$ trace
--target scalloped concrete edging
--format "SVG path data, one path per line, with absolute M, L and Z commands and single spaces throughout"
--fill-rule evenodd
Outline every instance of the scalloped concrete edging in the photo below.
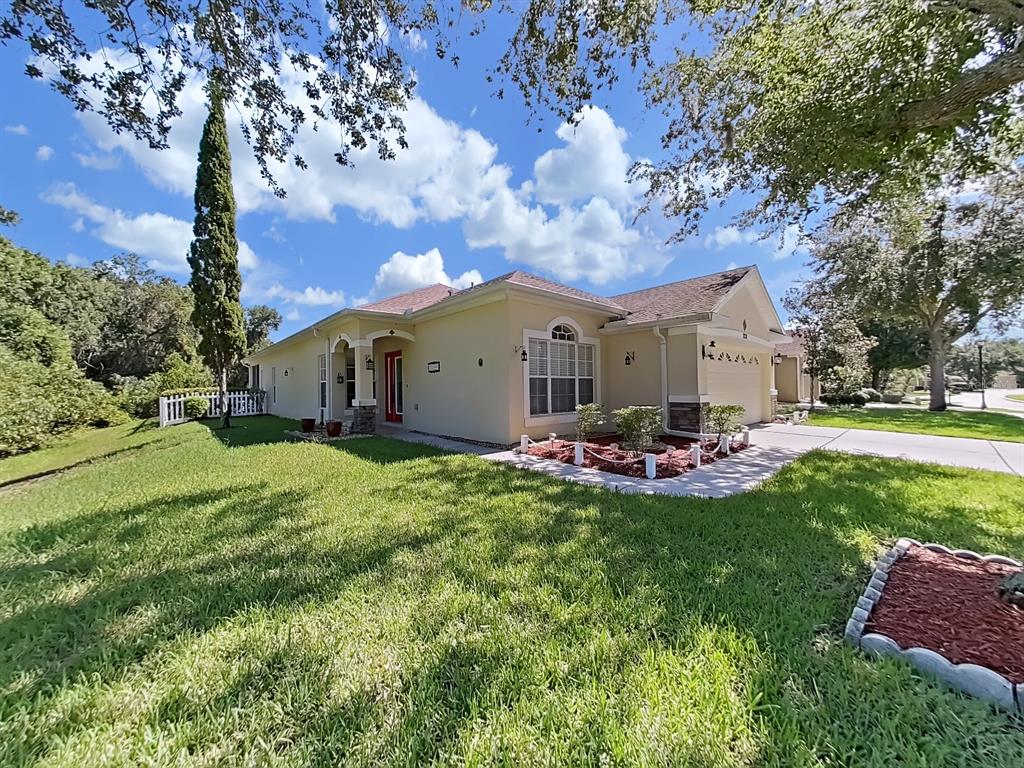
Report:
M 1005 677 L 989 668 L 973 664 L 954 664 L 943 656 L 929 649 L 920 647 L 902 648 L 889 636 L 879 633 L 865 633 L 865 626 L 869 619 L 871 611 L 880 599 L 893 564 L 913 546 L 921 546 L 932 551 L 952 555 L 966 559 L 993 562 L 1014 567 L 1024 567 L 1020 562 L 1001 555 L 982 555 L 969 550 L 952 550 L 939 544 L 925 543 L 902 537 L 877 563 L 870 580 L 846 624 L 844 638 L 870 657 L 888 656 L 904 659 L 920 671 L 938 678 L 953 688 L 991 703 L 1006 711 L 1024 713 L 1024 684 L 1013 684 Z

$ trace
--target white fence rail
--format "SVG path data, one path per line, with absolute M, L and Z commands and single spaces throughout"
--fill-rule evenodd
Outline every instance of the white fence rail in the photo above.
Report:
M 185 402 L 192 398 L 200 398 L 207 401 L 207 410 L 204 417 L 221 417 L 220 399 L 218 393 L 206 391 L 195 391 L 159 397 L 159 422 L 161 427 L 181 423 L 188 420 L 185 411 Z M 231 416 L 257 415 L 265 413 L 265 393 L 248 391 L 228 391 L 228 398 Z

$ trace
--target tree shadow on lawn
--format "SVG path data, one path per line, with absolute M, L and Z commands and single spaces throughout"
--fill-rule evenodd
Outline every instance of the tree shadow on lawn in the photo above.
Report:
M 112 681 L 183 637 L 206 634 L 240 614 L 262 609 L 287 612 L 334 597 L 363 578 L 368 602 L 404 584 L 453 584 L 515 628 L 527 647 L 553 642 L 566 656 L 570 682 L 550 693 L 553 701 L 572 701 L 574 686 L 606 685 L 611 696 L 629 696 L 631 678 L 652 652 L 669 664 L 713 634 L 728 645 L 750 649 L 749 657 L 729 658 L 735 670 L 730 687 L 764 757 L 798 762 L 798 751 L 853 760 L 861 743 L 897 750 L 948 723 L 975 724 L 983 744 L 1014 739 L 1024 753 L 1024 736 L 978 704 L 916 682 L 903 666 L 865 661 L 841 644 L 841 630 L 866 577 L 865 546 L 904 534 L 988 552 L 1000 541 L 954 497 L 943 497 L 941 509 L 919 510 L 910 494 L 915 483 L 941 482 L 961 471 L 904 462 L 895 474 L 889 461 L 812 453 L 758 491 L 717 501 L 624 495 L 570 484 L 466 456 L 441 456 L 427 446 L 365 439 L 334 445 L 367 461 L 401 461 L 391 480 L 368 492 L 392 515 L 377 521 L 363 515 L 358 528 L 338 528 L 331 514 L 310 514 L 306 490 L 272 490 L 258 482 L 163 498 L 36 526 L 14 537 L 10 551 L 28 554 L 0 572 L 0 582 L 27 593 L 0 626 L 0 687 L 8 698 L 45 710 L 66 686 L 95 675 Z M 260 662 L 230 684 L 182 699 L 180 691 L 166 690 L 144 721 L 194 728 L 203 743 L 199 720 L 211 712 L 220 717 L 275 696 L 288 674 L 303 675 L 303 694 L 288 704 L 295 735 L 277 749 L 301 748 L 318 761 L 337 764 L 357 749 L 429 763 L 454 745 L 467 721 L 489 717 L 485 707 L 544 695 L 524 684 L 540 664 L 458 605 L 412 603 L 417 634 L 404 640 L 431 649 L 414 667 L 399 670 L 401 702 L 382 694 L 384 682 L 363 684 L 339 697 L 331 688 L 331 646 L 290 643 L 272 650 L 240 649 Z M 36 757 L 101 716 L 89 710 L 48 722 L 45 732 L 22 739 L 24 754 Z M 477 647 L 467 638 L 440 647 L 435 641 L 463 623 L 493 641 Z M 615 662 L 595 672 L 591 660 L 606 635 L 617 639 Z M 1001 537 L 1012 550 L 1024 550 L 1024 530 Z M 571 722 L 560 723 L 559 739 L 582 739 Z M 602 751 L 607 745 L 581 743 L 576 750 Z

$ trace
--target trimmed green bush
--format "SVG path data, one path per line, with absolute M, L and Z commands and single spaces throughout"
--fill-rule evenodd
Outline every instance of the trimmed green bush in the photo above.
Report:
M 860 390 L 860 393 L 870 402 L 880 402 L 882 398 L 881 394 L 878 390 L 868 387 Z
M 863 407 L 867 402 L 867 397 L 860 392 L 839 394 L 839 393 L 822 394 L 820 400 L 828 405 L 842 406 Z
M 595 403 L 577 405 L 576 410 L 577 417 L 576 426 L 576 431 L 577 441 L 584 442 L 593 434 L 596 429 L 604 420 L 604 416 L 600 404 Z
M 741 420 L 746 411 L 742 406 L 733 404 L 709 405 L 706 417 L 707 423 L 720 437 L 725 434 L 730 434 L 739 428 Z
M 201 418 L 206 415 L 209 408 L 209 402 L 206 398 L 200 397 L 188 397 L 184 403 L 184 413 L 187 418 L 193 420 Z
M 642 452 L 654 443 L 654 438 L 660 433 L 662 426 L 662 408 L 654 406 L 629 406 L 612 412 L 616 430 L 622 435 L 622 448 L 637 453 Z

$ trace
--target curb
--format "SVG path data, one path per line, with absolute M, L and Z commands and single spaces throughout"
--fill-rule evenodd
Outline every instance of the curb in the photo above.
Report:
M 1024 714 L 1024 684 L 1013 684 L 1005 677 L 989 668 L 969 663 L 955 664 L 932 650 L 920 647 L 902 648 L 889 636 L 879 633 L 865 633 L 865 626 L 869 619 L 871 611 L 880 599 L 893 564 L 913 546 L 920 546 L 932 551 L 972 560 L 992 562 L 1015 567 L 1024 567 L 1020 562 L 1000 555 L 982 555 L 969 550 L 953 550 L 938 544 L 930 543 L 924 544 L 912 539 L 902 538 L 877 562 L 867 587 L 859 598 L 844 631 L 844 639 L 867 655 L 875 658 L 885 656 L 903 659 L 922 672 L 938 678 L 951 687 L 988 702 L 1006 711 Z

